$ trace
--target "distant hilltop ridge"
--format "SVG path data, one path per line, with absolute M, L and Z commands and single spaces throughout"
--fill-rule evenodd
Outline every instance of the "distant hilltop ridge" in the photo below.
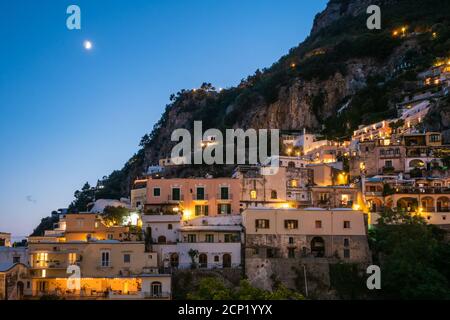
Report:
M 260 70 L 242 80 L 238 86 L 219 90 L 209 83 L 202 84 L 199 88 L 180 91 L 172 96 L 160 119 L 149 133 L 145 134 L 140 143 L 140 148 L 120 170 L 115 171 L 102 181 L 103 189 L 99 191 L 98 197 L 116 199 L 127 196 L 134 179 L 142 175 L 150 165 L 158 164 L 159 159 L 168 157 L 173 146 L 170 137 L 173 130 L 180 128 L 192 129 L 194 120 L 203 121 L 204 130 L 211 128 L 225 129 L 230 128 L 276 128 L 282 130 L 302 130 L 306 128 L 308 132 L 319 133 L 329 138 L 349 138 L 358 127 L 398 116 L 397 106 L 406 92 L 414 92 L 419 73 L 431 67 L 439 57 L 450 56 L 450 1 L 444 0 L 331 0 L 324 11 L 316 15 L 310 36 L 271 66 Z M 424 124 L 427 129 L 441 131 L 448 138 L 450 131 L 450 110 L 448 100 L 435 102 Z M 367 15 L 366 10 L 369 4 L 379 4 L 382 14 L 382 30 L 368 30 L 366 26 Z

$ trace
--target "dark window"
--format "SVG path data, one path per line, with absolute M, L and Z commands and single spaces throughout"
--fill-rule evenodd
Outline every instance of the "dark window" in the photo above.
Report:
M 229 188 L 227 187 L 221 187 L 220 190 L 220 199 L 225 199 L 225 200 L 229 199 Z
M 239 237 L 233 234 L 225 234 L 224 237 L 224 242 L 226 243 L 237 242 L 239 239 Z
M 343 253 L 344 251 L 344 258 L 350 258 L 350 249 L 344 249 Z
M 315 223 L 315 227 L 318 228 L 322 228 L 322 221 L 320 220 L 316 220 Z
M 124 254 L 123 258 L 124 256 L 124 263 L 130 263 L 131 259 L 131 258 L 130 254 Z
M 289 237 L 289 244 L 294 244 L 294 238 L 293 237 Z
M 288 248 L 288 258 L 295 258 L 295 249 L 293 248 Z
M 440 140 L 440 135 L 430 135 L 430 142 L 439 142 Z
M 344 221 L 343 224 L 344 229 L 349 229 L 350 227 L 350 221 Z
M 266 251 L 267 258 L 274 258 L 275 255 L 274 250 L 275 249 L 268 248 Z
M 178 201 L 181 200 L 181 195 L 180 188 L 172 188 L 172 200 Z
M 214 242 L 214 235 L 212 234 L 206 234 L 205 237 L 205 242 L 212 243 Z
M 196 235 L 194 234 L 188 234 L 187 237 L 187 242 L 191 243 L 195 243 L 196 241 Z
M 285 229 L 293 230 L 291 229 L 298 229 L 298 220 L 286 220 L 284 221 Z
M 344 238 L 344 246 L 347 247 L 349 246 L 349 239 L 348 238 Z
M 219 262 L 219 256 L 215 255 L 217 256 L 214 256 L 214 262 Z
M 173 228 L 172 224 L 168 224 L 168 230 L 172 230 Z
M 205 191 L 204 187 L 197 187 L 197 191 L 196 198 L 198 200 L 205 200 Z
M 271 199 L 277 199 L 277 192 L 274 190 L 272 190 L 271 193 Z
M 268 229 L 270 225 L 270 221 L 267 219 L 256 219 L 255 222 L 255 228 L 258 229 Z
M 154 197 L 158 197 L 160 196 L 161 192 L 160 188 L 154 188 L 153 191 L 153 195 Z

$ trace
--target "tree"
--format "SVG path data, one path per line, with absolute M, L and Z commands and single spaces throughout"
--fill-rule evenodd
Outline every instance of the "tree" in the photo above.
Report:
M 394 299 L 450 299 L 450 290 L 449 286 L 450 280 L 449 266 L 450 256 L 449 246 L 444 237 L 444 231 L 426 223 L 424 219 L 418 215 L 412 215 L 401 211 L 397 212 L 389 210 L 381 214 L 377 227 L 370 234 L 370 240 L 371 248 L 374 254 L 374 262 L 380 266 L 382 273 L 382 290 L 377 290 L 376 296 L 381 298 Z
M 301 300 L 305 298 L 302 295 L 289 289 L 279 283 L 276 288 L 272 292 L 253 287 L 248 280 L 241 280 L 238 288 L 225 285 L 224 281 L 219 278 L 213 277 L 208 277 L 201 280 L 197 289 L 192 292 L 187 294 L 187 299 L 194 300 Z
M 58 217 L 54 216 L 50 216 L 48 217 L 42 218 L 40 224 L 34 229 L 32 234 L 30 235 L 33 236 L 43 236 L 45 232 L 45 230 L 52 230 L 54 225 L 54 223 L 58 222 Z
M 88 210 L 88 205 L 93 201 L 94 197 L 93 191 L 91 187 L 87 181 L 82 188 L 80 192 L 80 190 L 75 191 L 74 195 L 75 199 L 69 206 L 69 211 L 72 212 L 84 212 Z
M 126 207 L 122 207 L 106 206 L 103 213 L 103 218 L 106 223 L 114 225 L 122 225 L 124 222 L 125 217 L 129 215 L 129 211 Z

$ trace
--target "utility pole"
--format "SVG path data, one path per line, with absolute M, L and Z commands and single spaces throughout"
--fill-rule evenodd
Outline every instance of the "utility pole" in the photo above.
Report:
M 306 271 L 306 267 L 303 263 L 304 280 L 305 286 L 305 295 L 307 298 L 308 294 L 308 289 L 307 280 Z

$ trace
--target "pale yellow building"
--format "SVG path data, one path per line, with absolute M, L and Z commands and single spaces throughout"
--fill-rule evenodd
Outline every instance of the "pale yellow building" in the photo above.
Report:
M 322 258 L 338 258 L 346 261 L 363 262 L 370 260 L 369 250 L 367 240 L 367 227 L 364 213 L 360 211 L 355 211 L 348 209 L 337 209 L 329 210 L 314 208 L 301 210 L 295 209 L 281 209 L 256 208 L 243 211 L 243 223 L 246 233 L 245 246 L 246 260 L 254 258 L 258 259 L 303 258 L 311 257 Z

